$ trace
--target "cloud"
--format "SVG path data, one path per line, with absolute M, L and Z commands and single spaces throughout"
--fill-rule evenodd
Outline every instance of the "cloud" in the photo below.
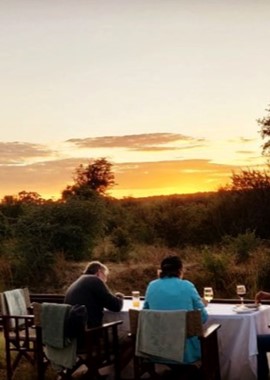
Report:
M 247 155 L 255 153 L 254 152 L 250 150 L 239 150 L 235 152 L 241 154 Z
M 257 139 L 253 138 L 249 138 L 241 137 L 240 135 L 240 137 L 232 139 L 229 139 L 228 142 L 231 143 L 239 143 L 243 144 L 247 143 L 247 144 L 255 142 L 257 142 Z
M 79 166 L 79 164 L 86 162 L 86 160 L 78 159 L 64 159 L 62 160 L 44 161 L 32 164 L 20 165 L 10 165 L 0 166 L 0 197 L 7 195 L 13 195 L 23 190 L 28 191 L 35 191 L 45 198 L 49 198 L 56 195 L 58 197 L 62 190 L 69 184 L 73 183 L 73 179 L 72 179 L 75 168 Z
M 46 157 L 52 155 L 53 152 L 45 146 L 38 144 L 34 144 L 23 142 L 0 142 L 0 165 L 12 164 L 16 165 L 17 164 L 21 164 L 25 163 L 25 160 L 31 158 Z
M 202 142 L 202 139 L 195 139 L 191 137 L 180 134 L 166 133 L 152 133 L 148 134 L 129 135 L 119 136 L 108 136 L 92 138 L 80 139 L 71 139 L 66 141 L 75 145 L 79 148 L 125 148 L 130 150 L 139 151 L 152 151 L 175 150 L 179 149 L 179 143 L 194 143 L 199 141 Z M 166 144 L 170 144 L 175 143 L 176 145 L 165 146 Z

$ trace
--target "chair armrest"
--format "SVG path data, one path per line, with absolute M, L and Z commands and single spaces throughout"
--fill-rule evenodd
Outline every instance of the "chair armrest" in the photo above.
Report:
M 4 314 L 6 315 L 1 315 L 1 318 L 6 319 L 25 319 L 34 320 L 34 315 L 30 314 L 24 315 L 10 315 Z
M 203 339 L 207 339 L 207 338 L 218 330 L 221 326 L 220 324 L 211 324 L 211 325 L 204 329 L 202 337 Z
M 100 330 L 109 328 L 115 326 L 119 325 L 123 323 L 123 320 L 117 320 L 119 321 L 114 321 L 102 324 L 102 325 L 95 327 L 91 328 L 87 328 L 86 331 L 87 333 L 87 331 L 91 331 L 91 332 Z

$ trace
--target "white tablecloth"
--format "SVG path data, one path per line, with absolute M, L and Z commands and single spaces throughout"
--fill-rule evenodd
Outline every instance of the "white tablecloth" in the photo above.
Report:
M 206 324 L 217 323 L 222 325 L 218 332 L 221 375 L 221 380 L 255 380 L 257 377 L 256 373 L 257 371 L 257 340 L 256 338 L 257 334 L 270 334 L 270 329 L 267 327 L 270 322 L 270 306 L 262 305 L 258 311 L 247 314 L 238 314 L 233 311 L 234 304 L 210 304 L 207 308 L 209 316 Z M 125 300 L 123 309 L 120 313 L 106 312 L 104 317 L 105 321 L 109 321 L 118 319 L 122 319 L 124 322 L 121 328 L 125 331 L 129 331 L 129 322 L 128 311 L 132 306 L 131 300 Z
M 247 314 L 238 314 L 233 311 L 234 304 L 210 304 L 207 308 L 209 315 L 207 324 L 214 323 L 220 323 L 221 327 L 218 333 L 219 345 L 219 350 L 222 380 L 255 380 L 257 377 L 257 334 L 270 334 L 270 330 L 268 327 L 270 320 L 270 306 L 261 306 L 259 311 L 254 312 Z

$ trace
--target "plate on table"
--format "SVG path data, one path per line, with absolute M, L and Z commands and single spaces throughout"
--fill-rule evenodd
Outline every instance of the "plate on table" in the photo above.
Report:
M 259 306 L 254 304 L 252 304 L 247 305 L 241 305 L 233 307 L 233 311 L 239 314 L 245 314 L 254 312 L 259 310 Z
M 245 304 L 245 307 L 251 309 L 259 309 L 259 306 L 261 305 L 254 303 L 250 304 Z

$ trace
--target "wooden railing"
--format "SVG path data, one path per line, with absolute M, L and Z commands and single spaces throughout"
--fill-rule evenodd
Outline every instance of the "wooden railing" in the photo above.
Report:
M 64 303 L 64 294 L 45 293 L 30 293 L 30 301 L 32 302 L 36 302 L 40 303 L 44 302 L 53 303 Z

